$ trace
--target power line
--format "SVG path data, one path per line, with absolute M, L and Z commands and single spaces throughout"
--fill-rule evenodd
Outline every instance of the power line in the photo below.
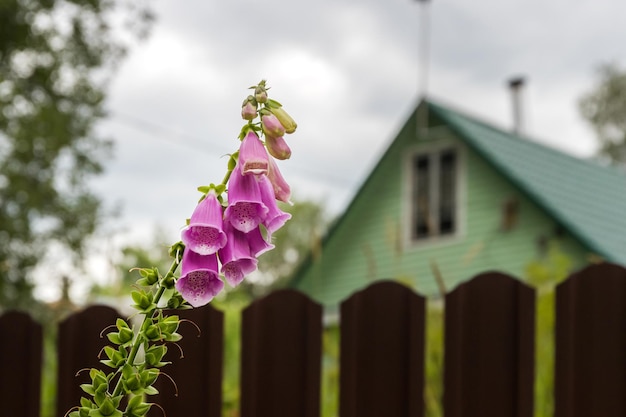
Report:
M 196 152 L 200 152 L 207 153 L 211 155 L 218 155 L 213 149 L 220 146 L 215 143 L 211 143 L 206 147 L 206 140 L 202 140 L 194 136 L 170 127 L 123 113 L 118 112 L 114 112 L 112 119 L 122 124 L 144 133 L 151 135 L 156 138 L 178 146 L 185 147 Z M 224 150 L 219 156 L 230 152 L 224 147 L 220 147 Z M 203 142 L 203 146 L 198 145 Z
M 171 127 L 124 113 L 118 112 L 112 112 L 110 120 L 119 123 L 163 141 L 198 152 L 205 153 L 215 157 L 220 157 L 233 151 L 214 143 L 207 144 L 207 140 L 202 140 L 195 136 Z M 301 178 L 305 178 L 311 180 L 324 182 L 340 188 L 354 188 L 356 184 L 345 176 L 333 175 L 327 171 L 317 171 L 308 167 L 300 165 L 291 165 L 290 170 L 295 171 Z M 224 150 L 215 153 L 214 148 L 221 148 Z

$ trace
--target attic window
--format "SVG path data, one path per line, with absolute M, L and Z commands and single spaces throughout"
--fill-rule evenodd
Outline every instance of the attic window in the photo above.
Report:
M 457 181 L 458 157 L 455 149 L 446 148 L 440 150 L 415 154 L 412 161 L 411 210 L 411 240 L 416 241 L 438 236 L 453 235 L 458 228 L 457 213 Z

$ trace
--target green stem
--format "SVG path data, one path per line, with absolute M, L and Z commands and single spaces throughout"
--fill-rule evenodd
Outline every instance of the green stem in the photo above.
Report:
M 155 308 L 145 313 L 143 322 L 131 348 L 129 355 L 124 365 L 129 364 L 133 366 L 140 347 L 143 344 L 144 340 L 143 332 L 150 322 L 154 312 L 158 307 Z M 158 290 L 153 299 L 153 303 L 157 305 L 166 289 L 165 285 L 162 284 L 165 279 L 170 279 L 170 276 L 174 274 L 179 265 L 179 260 L 175 258 L 169 270 L 161 279 L 158 283 Z M 120 395 L 123 388 L 122 382 L 122 378 L 120 377 L 117 382 L 112 395 L 114 397 Z
M 232 173 L 232 170 L 230 169 L 228 169 L 223 179 L 221 184 L 225 185 L 227 184 Z

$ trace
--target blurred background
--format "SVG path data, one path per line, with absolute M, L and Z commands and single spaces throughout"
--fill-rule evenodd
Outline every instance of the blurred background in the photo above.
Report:
M 276 238 L 289 243 L 263 266 L 256 280 L 267 285 L 267 277 L 287 277 L 311 246 L 311 236 L 321 237 L 333 218 L 339 216 L 424 94 L 507 129 L 514 125 L 507 81 L 521 75 L 527 80 L 523 95 L 524 132 L 534 140 L 575 156 L 623 166 L 626 99 L 624 3 L 613 0 L 552 1 L 370 0 L 320 0 L 314 3 L 279 1 L 144 1 L 116 0 L 64 1 L 0 0 L 0 311 L 12 307 L 44 312 L 64 304 L 69 310 L 97 299 L 116 303 L 133 279 L 126 271 L 133 266 L 161 262 L 199 198 L 196 187 L 221 180 L 227 160 L 223 156 L 237 149 L 241 101 L 249 94 L 247 87 L 267 78 L 271 96 L 281 102 L 298 123 L 298 131 L 288 138 L 294 156 L 280 165 L 293 190 L 295 225 Z M 603 118 L 583 104 L 596 96 L 605 100 Z
M 152 2 L 38 2 L 2 0 L 3 68 L 0 92 L 3 108 L 1 178 L 3 206 L 21 196 L 7 192 L 7 160 L 15 144 L 6 138 L 15 133 L 8 120 L 26 109 L 38 91 L 21 94 L 18 81 L 32 83 L 48 64 L 21 48 L 33 47 L 47 53 L 65 67 L 58 78 L 67 78 L 66 94 L 72 82 L 84 76 L 83 84 L 98 91 L 82 91 L 92 101 L 83 107 L 84 119 L 63 145 L 65 150 L 43 156 L 55 165 L 48 178 L 61 188 L 71 174 L 80 177 L 98 209 L 96 227 L 86 223 L 71 246 L 85 246 L 83 255 L 91 260 L 88 274 L 73 261 L 66 265 L 47 244 L 46 257 L 34 252 L 37 262 L 26 262 L 29 276 L 36 277 L 36 297 L 51 301 L 60 297 L 62 276 L 72 276 L 72 295 L 83 295 L 92 282 L 105 283 L 114 278 L 109 267 L 122 245 L 150 241 L 159 227 L 163 244 L 175 241 L 198 196 L 195 187 L 221 178 L 226 160 L 221 156 L 234 150 L 240 125 L 239 107 L 250 85 L 267 78 L 274 97 L 282 101 L 299 123 L 298 133 L 289 139 L 294 156 L 281 166 L 294 191 L 295 199 L 317 201 L 331 218 L 341 213 L 424 92 L 503 127 L 513 125 L 507 79 L 521 75 L 527 78 L 523 101 L 525 131 L 531 138 L 579 157 L 591 157 L 600 148 L 591 127 L 580 114 L 578 101 L 598 85 L 600 66 L 622 64 L 621 40 L 626 33 L 619 21 L 621 3 L 613 1 L 543 2 L 484 0 L 470 5 L 460 1 L 324 1 L 311 5 L 275 1 L 195 2 L 156 1 Z M 83 23 L 85 49 L 69 50 L 72 17 Z M 99 169 L 78 166 L 73 174 L 63 165 L 80 164 L 64 155 L 77 148 Z M 52 223 L 59 213 L 37 213 L 35 200 L 29 219 L 47 216 Z M 40 88 L 61 82 L 43 74 Z M 27 33 L 16 29 L 15 17 L 25 20 Z M 49 37 L 48 45 L 37 45 L 37 37 Z M 48 31 L 61 31 L 54 40 Z M 33 124 L 24 120 L 23 130 Z M 40 114 L 32 117 L 56 117 Z

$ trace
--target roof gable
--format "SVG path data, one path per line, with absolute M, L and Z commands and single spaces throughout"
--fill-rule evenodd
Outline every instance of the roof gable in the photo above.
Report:
M 428 100 L 428 109 L 473 149 L 483 157 L 572 234 L 591 250 L 613 262 L 626 263 L 626 174 L 614 168 L 576 158 L 539 144 L 527 138 L 499 129 L 473 118 Z
M 344 212 L 332 225 L 322 241 L 323 246 L 330 240 L 341 223 L 345 220 L 361 193 L 379 173 L 381 165 L 391 150 L 400 145 L 400 138 L 407 129 L 416 130 L 415 122 L 420 111 L 427 109 L 426 118 L 432 131 L 441 127 L 450 131 L 528 197 L 589 250 L 612 262 L 626 264 L 626 174 L 614 168 L 573 157 L 508 131 L 498 128 L 445 106 L 435 103 L 431 99 L 421 102 L 417 109 L 410 114 L 407 121 L 360 187 Z M 294 275 L 290 285 L 296 287 L 312 263 L 312 253 L 309 253 Z

